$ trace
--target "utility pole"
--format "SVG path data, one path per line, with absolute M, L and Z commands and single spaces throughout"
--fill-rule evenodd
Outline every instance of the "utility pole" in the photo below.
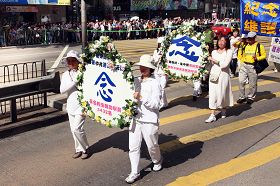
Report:
M 82 50 L 83 52 L 87 44 L 87 22 L 86 9 L 86 5 L 85 0 L 81 0 L 81 19 L 82 35 Z

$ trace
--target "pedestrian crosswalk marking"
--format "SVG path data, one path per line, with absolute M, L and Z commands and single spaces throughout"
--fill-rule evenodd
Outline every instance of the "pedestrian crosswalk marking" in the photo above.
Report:
M 276 78 L 271 78 L 274 80 L 264 80 L 259 82 L 258 85 L 258 86 L 262 86 L 272 84 L 279 82 L 280 82 L 280 80 L 279 80 Z M 170 103 L 171 102 L 175 102 L 184 101 L 191 100 L 193 97 L 193 95 L 189 95 L 179 98 L 179 101 L 178 98 L 174 98 L 167 101 Z M 232 86 L 232 91 L 239 91 L 239 86 Z M 270 73 L 272 72 L 268 72 L 266 73 Z
M 187 136 L 174 140 L 161 144 L 160 147 L 163 152 L 170 152 L 179 149 L 183 147 L 187 144 L 191 142 L 198 141 L 202 141 L 202 142 L 219 137 L 224 136 L 222 135 L 230 134 L 234 132 L 254 126 L 268 122 L 273 120 L 280 119 L 280 111 L 276 111 L 270 112 L 253 117 L 241 120 L 236 121 L 225 125 L 207 130 L 194 134 Z
M 270 71 L 265 71 L 261 73 L 260 76 L 267 75 L 268 74 L 272 74 L 276 72 Z M 240 77 L 235 77 L 230 80 L 238 80 L 239 78 Z
M 176 122 L 201 116 L 208 114 L 210 114 L 211 111 L 208 109 L 199 109 L 197 110 L 196 110 L 179 114 L 163 118 L 160 119 L 160 125 L 164 125 Z M 257 96 L 255 100 L 255 101 L 259 101 L 267 99 L 275 98 L 276 97 L 280 97 L 280 92 L 275 92 L 275 93 L 263 95 L 261 96 Z M 238 107 L 243 105 L 242 104 L 235 104 L 234 107 Z
M 273 78 L 273 80 L 266 80 L 260 81 L 256 84 L 259 86 L 267 85 L 270 84 L 279 83 L 280 81 L 280 79 L 276 78 Z M 239 86 L 233 86 L 232 89 L 232 91 L 236 91 L 239 90 Z
M 233 159 L 225 163 L 217 165 L 213 167 L 200 171 L 191 174 L 187 176 L 177 178 L 174 182 L 167 185 L 169 186 L 180 186 L 184 185 L 193 186 L 198 186 L 208 185 L 214 183 L 223 179 L 228 178 L 241 173 L 255 168 L 261 166 L 274 160 L 280 158 L 280 142 L 279 142 L 252 153 L 248 154 L 238 158 Z

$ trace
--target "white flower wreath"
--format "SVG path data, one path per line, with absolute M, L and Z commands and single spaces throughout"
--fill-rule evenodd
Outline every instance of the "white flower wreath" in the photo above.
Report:
M 167 35 L 164 40 L 161 46 L 160 50 L 162 53 L 161 63 L 163 64 L 163 67 L 166 73 L 171 79 L 176 80 L 182 79 L 186 81 L 188 80 L 192 80 L 201 79 L 204 75 L 208 73 L 208 71 L 204 68 L 208 61 L 207 59 L 209 55 L 209 54 L 206 43 L 205 42 L 205 35 L 204 33 L 196 32 L 194 28 L 191 24 L 185 24 L 180 27 L 176 30 L 174 30 Z M 167 61 L 166 57 L 168 50 L 171 45 L 172 40 L 178 36 L 176 35 L 182 35 L 187 36 L 196 40 L 200 42 L 201 44 L 202 51 L 203 53 L 201 57 L 202 59 L 202 64 L 200 68 L 198 69 L 198 73 L 192 73 L 191 77 L 185 76 L 178 76 L 174 73 L 171 72 L 168 68 L 166 63 Z
M 80 103 L 84 110 L 84 113 L 94 120 L 103 124 L 109 127 L 117 127 L 121 128 L 128 127 L 132 119 L 136 114 L 136 109 L 137 103 L 132 100 L 125 100 L 127 104 L 123 108 L 123 112 L 116 117 L 111 120 L 106 120 L 100 116 L 93 112 L 93 110 L 89 102 L 84 99 L 83 90 L 82 84 L 83 84 L 84 73 L 86 69 L 85 65 L 90 63 L 91 59 L 92 59 L 96 56 L 102 56 L 107 59 L 111 61 L 113 66 L 121 64 L 125 64 L 125 68 L 123 72 L 123 78 L 128 82 L 129 82 L 132 87 L 134 86 L 134 79 L 131 68 L 132 64 L 119 54 L 114 45 L 110 41 L 109 37 L 101 36 L 99 40 L 97 40 L 93 43 L 89 44 L 85 49 L 85 52 L 81 56 L 84 64 L 80 64 L 78 69 L 79 73 L 77 78 L 78 82 L 78 92 L 79 90 L 78 98 Z

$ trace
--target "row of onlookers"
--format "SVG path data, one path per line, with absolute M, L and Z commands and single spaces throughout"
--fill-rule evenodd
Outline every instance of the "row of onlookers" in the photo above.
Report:
M 150 20 L 134 19 L 123 21 L 111 20 L 97 21 L 91 21 L 87 23 L 88 41 L 96 40 L 102 35 L 106 35 L 115 40 L 135 39 L 156 38 L 164 35 L 174 29 L 179 25 L 185 24 L 187 22 L 197 26 L 217 22 L 217 20 L 199 19 L 183 19 L 179 18 L 165 19 L 164 20 L 156 19 Z M 26 23 L 18 24 L 7 24 L 7 23 L 0 26 L 0 46 L 9 46 L 13 45 L 17 46 L 22 45 L 44 44 L 59 43 L 81 43 L 81 25 L 73 23 L 39 24 Z

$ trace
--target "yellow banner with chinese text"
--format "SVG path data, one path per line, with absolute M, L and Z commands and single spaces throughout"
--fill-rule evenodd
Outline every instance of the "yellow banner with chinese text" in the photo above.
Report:
M 241 33 L 255 32 L 259 35 L 274 37 L 276 36 L 280 37 L 280 4 L 279 0 L 241 0 Z

